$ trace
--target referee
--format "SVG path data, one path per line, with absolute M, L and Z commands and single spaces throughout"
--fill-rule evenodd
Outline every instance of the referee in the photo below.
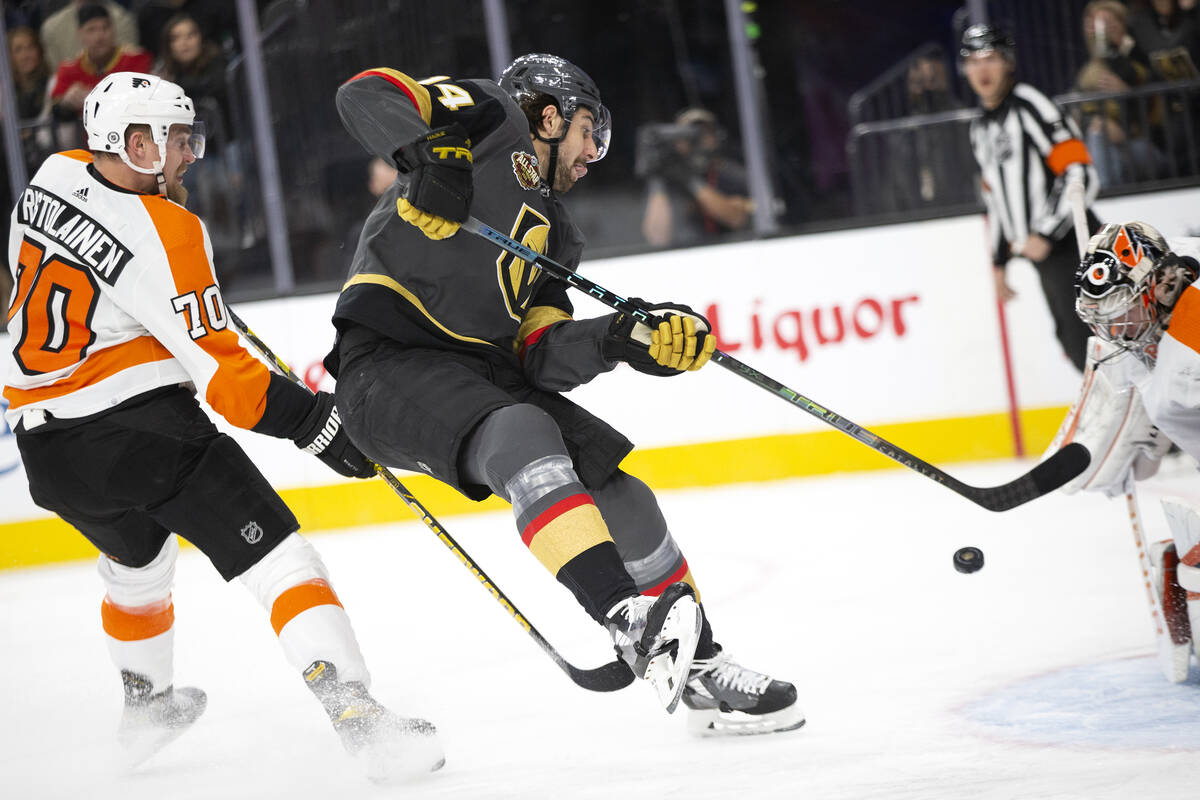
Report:
M 1098 177 L 1076 123 L 1063 115 L 1055 104 L 1031 85 L 1015 81 L 1015 45 L 1009 34 L 989 25 L 971 25 L 963 34 L 959 58 L 965 75 L 983 108 L 983 115 L 970 124 L 971 145 L 982 175 L 982 193 L 986 206 L 997 292 L 1002 301 L 1015 296 L 1005 280 L 1005 266 L 1010 257 L 1024 257 L 1035 264 L 1063 351 L 1081 372 L 1084 368 L 1089 330 L 1075 314 L 1074 277 L 1079 261 L 1067 188 L 1071 181 L 1082 181 L 1089 208 L 1099 189 Z M 1088 222 L 1093 231 L 1100 223 L 1088 208 Z

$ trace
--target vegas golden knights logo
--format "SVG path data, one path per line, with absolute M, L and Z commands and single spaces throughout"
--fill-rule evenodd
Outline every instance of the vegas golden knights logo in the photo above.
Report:
M 517 321 L 522 320 L 532 295 L 533 285 L 542 270 L 507 252 L 503 252 L 497 259 L 498 279 L 510 316 Z M 524 203 L 509 235 L 524 245 L 540 254 L 545 254 L 551 223 L 540 213 Z

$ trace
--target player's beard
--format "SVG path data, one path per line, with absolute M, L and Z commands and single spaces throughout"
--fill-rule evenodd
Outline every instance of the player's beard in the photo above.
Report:
M 167 198 L 172 201 L 182 206 L 186 207 L 188 196 L 188 191 L 181 182 L 167 185 Z
M 574 170 L 575 162 L 567 162 L 560 160 L 556 166 L 556 172 L 553 187 L 555 192 L 562 193 L 568 192 L 574 186 L 577 181 L 574 177 Z

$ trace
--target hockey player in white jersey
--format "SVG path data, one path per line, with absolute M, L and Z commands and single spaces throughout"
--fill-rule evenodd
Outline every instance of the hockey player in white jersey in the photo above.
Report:
M 267 609 L 285 655 L 319 700 L 348 751 L 365 759 L 370 776 L 385 779 L 438 768 L 443 758 L 432 724 L 391 714 L 368 693 L 369 675 L 347 615 L 314 548 L 296 533 L 299 522 L 232 438 L 218 432 L 196 401 L 197 394 L 232 424 L 268 435 L 289 438 L 345 477 L 371 477 L 374 468 L 348 439 L 330 393 L 311 394 L 266 369 L 242 347 L 227 321 L 204 222 L 184 208 L 183 174 L 204 151 L 191 101 L 179 86 L 144 73 L 113 73 L 88 94 L 83 113 L 89 148 L 49 156 L 19 198 L 13 213 L 8 261 L 16 266 L 3 391 L 34 501 L 74 526 L 100 550 L 98 569 L 106 591 L 100 616 L 112 659 L 122 678 L 126 702 L 117 735 L 132 765 L 145 759 L 194 723 L 204 710 L 207 696 L 199 688 L 174 688 L 172 586 L 179 534 L 203 551 L 226 581 L 237 577 Z
M 1133 482 L 1155 475 L 1164 452 L 1173 444 L 1200 461 L 1200 286 L 1194 283 L 1200 271 L 1200 239 L 1173 239 L 1169 244 L 1158 231 L 1144 221 L 1105 225 L 1090 240 L 1076 276 L 1077 313 L 1095 335 L 1089 340 L 1088 361 L 1080 394 L 1060 428 L 1051 450 L 1071 441 L 1083 442 L 1095 456 L 1088 469 L 1065 487 L 1064 491 L 1090 490 L 1116 496 L 1132 491 Z M 1167 498 L 1162 502 L 1173 539 L 1148 545 L 1153 572 L 1156 614 L 1160 609 L 1165 627 L 1159 641 L 1164 671 L 1173 682 L 1186 681 L 1194 634 L 1200 634 L 1200 510 L 1183 498 Z

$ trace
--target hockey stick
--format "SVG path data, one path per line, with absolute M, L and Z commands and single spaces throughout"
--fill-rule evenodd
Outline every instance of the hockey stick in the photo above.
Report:
M 1018 479 L 997 487 L 976 487 L 966 484 L 832 411 L 827 409 L 720 350 L 715 350 L 711 361 L 792 404 L 903 465 L 941 484 L 983 507 L 993 511 L 1008 510 L 1053 491 L 1082 472 L 1091 460 L 1087 448 L 1076 443 L 1071 443 Z M 462 228 L 489 241 L 610 307 L 628 314 L 651 327 L 655 326 L 651 314 L 638 306 L 472 217 L 468 217 Z
M 579 686 L 592 691 L 607 692 L 621 689 L 633 683 L 634 674 L 623 661 L 613 661 L 593 669 L 581 669 L 568 662 L 532 625 L 510 600 L 439 523 L 435 518 L 389 469 L 373 462 L 374 470 L 389 486 L 476 578 L 555 663 Z M 307 391 L 312 391 L 302 379 L 260 339 L 256 336 L 233 310 L 227 308 L 229 318 L 240 335 L 277 368 L 281 374 Z
M 1150 561 L 1148 545 L 1137 498 L 1135 481 L 1131 470 L 1123 488 L 1125 501 L 1156 636 L 1156 643 L 1160 667 L 1169 681 L 1179 683 L 1187 680 L 1191 646 L 1189 640 L 1182 643 L 1175 641 L 1176 634 L 1166 617 L 1161 596 L 1155 586 L 1152 577 L 1156 568 Z M 1085 257 L 1090 237 L 1085 205 L 1086 194 L 1083 181 L 1076 177 L 1069 181 L 1066 191 L 1071 208 L 1078 251 L 1081 260 Z

